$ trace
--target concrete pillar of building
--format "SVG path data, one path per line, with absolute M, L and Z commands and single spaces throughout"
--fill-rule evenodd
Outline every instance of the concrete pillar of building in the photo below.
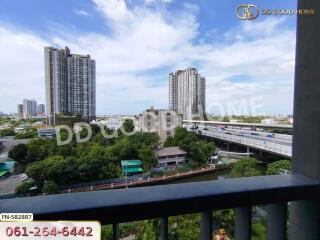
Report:
M 292 172 L 312 178 L 320 180 L 320 153 L 319 149 L 320 143 L 320 110 L 319 106 L 320 92 L 320 50 L 319 46 L 320 38 L 320 0 L 298 0 L 298 9 L 315 9 L 319 14 L 311 15 L 298 15 L 297 30 L 295 78 L 294 91 L 294 118 Z M 290 217 L 289 222 L 289 239 L 292 240 L 309 239 L 307 240 L 319 239 L 320 233 L 320 203 L 315 201 L 299 201 L 291 203 L 289 213 Z

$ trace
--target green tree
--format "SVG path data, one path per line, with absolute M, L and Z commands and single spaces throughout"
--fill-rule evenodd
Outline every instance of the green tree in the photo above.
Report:
M 92 132 L 92 136 L 94 136 L 100 132 L 100 126 L 97 124 L 90 124 L 90 125 Z
M 134 145 L 134 147 L 139 148 L 140 148 L 143 146 L 147 146 L 153 149 L 158 147 L 160 143 L 160 139 L 158 133 L 148 133 L 138 132 L 128 137 L 130 143 Z
M 172 226 L 171 227 L 175 225 L 177 226 L 177 229 L 170 228 L 169 230 L 169 234 L 167 234 L 171 237 L 168 239 L 174 239 L 174 236 L 178 235 L 178 239 L 181 240 L 196 240 L 200 239 L 200 227 L 199 229 L 200 221 L 200 214 L 187 214 L 187 215 L 172 217 L 169 218 L 169 226 Z
M 254 240 L 261 240 L 266 239 L 266 230 L 265 226 L 261 223 L 253 223 L 251 227 L 252 229 L 252 235 L 251 239 Z
M 280 160 L 269 164 L 267 166 L 266 174 L 269 175 L 275 175 L 283 173 L 285 171 L 290 172 L 291 170 L 291 161 L 287 160 Z
M 155 155 L 153 151 L 150 147 L 144 146 L 142 146 L 142 148 L 138 150 L 138 158 L 143 162 L 144 166 L 144 170 L 149 171 L 157 164 L 156 161 Z
M 133 132 L 134 128 L 134 123 L 132 119 L 125 119 L 123 123 L 123 127 L 125 131 L 129 133 L 129 132 Z
M 226 230 L 226 231 L 229 235 L 233 235 L 234 231 L 235 213 L 234 209 L 222 209 L 224 210 L 220 210 L 214 211 L 213 218 L 214 216 L 215 223 L 219 223 L 217 224 L 219 225 L 214 227 L 218 229 L 222 228 Z
M 38 161 L 43 160 L 49 156 L 49 152 L 47 148 L 42 146 L 32 145 L 28 145 L 28 152 L 25 158 L 25 162 L 28 163 L 34 162 Z
M 23 133 L 18 133 L 15 135 L 15 139 L 26 139 L 33 138 L 37 136 L 36 133 L 36 131 L 34 130 L 31 130 L 27 131 Z
M 188 155 L 190 159 L 190 163 L 195 166 L 202 166 L 206 164 L 207 164 L 208 160 L 209 157 L 214 150 L 215 148 L 214 144 L 209 142 L 201 141 L 197 141 L 191 143 Z
M 14 136 L 15 134 L 14 129 L 10 128 L 6 128 L 8 129 L 4 129 L 0 130 L 0 137 L 9 136 Z
M 167 138 L 164 144 L 164 147 L 168 147 L 176 145 L 175 144 L 175 139 L 171 136 L 167 137 Z
M 107 225 L 105 226 L 101 226 L 101 240 L 108 240 L 112 239 L 113 233 L 112 227 L 111 225 Z
M 8 152 L 8 156 L 16 161 L 20 163 L 25 163 L 25 159 L 28 152 L 28 149 L 26 145 L 27 144 L 20 144 L 16 145 Z
M 79 164 L 79 171 L 84 181 L 85 180 L 92 180 L 118 177 L 120 173 L 119 174 L 119 170 L 117 166 L 114 162 L 109 159 L 108 158 L 108 154 L 106 153 L 106 149 L 102 146 L 97 144 L 93 144 L 88 148 L 86 153 L 80 157 Z
M 26 171 L 26 174 L 35 181 L 38 187 L 42 187 L 43 183 L 46 181 L 52 180 L 59 184 L 68 184 L 73 183 L 69 180 L 74 179 L 74 173 L 78 174 L 77 167 L 75 160 L 76 159 L 70 158 L 74 161 L 68 161 L 71 159 L 65 159 L 61 156 L 53 156 L 44 160 L 28 164 Z
M 29 193 L 29 189 L 35 185 L 36 184 L 32 181 L 27 181 L 29 182 L 24 182 L 19 185 L 15 188 L 15 193 L 18 195 L 25 195 Z
M 117 156 L 115 157 L 119 160 L 129 159 L 132 159 L 137 157 L 137 146 L 134 146 L 136 145 L 130 143 L 129 138 L 126 136 L 122 136 L 117 139 L 117 141 L 111 147 L 111 151 L 113 156 Z
M 222 120 L 222 122 L 230 122 L 230 118 L 228 116 L 224 116 Z
M 189 161 L 189 165 L 193 167 L 196 167 L 204 165 L 207 163 L 208 159 L 215 150 L 215 145 L 213 142 L 209 142 L 202 140 L 198 139 L 197 135 L 193 133 L 189 132 L 184 128 L 178 127 L 176 130 L 174 137 L 168 138 L 164 145 L 165 147 L 169 147 L 178 146 L 182 149 L 187 152 L 187 158 Z
M 249 157 L 243 157 L 233 165 L 230 176 L 234 178 L 245 177 L 256 176 L 261 175 L 261 171 L 258 169 L 258 165 L 259 161 L 257 159 Z
M 51 180 L 49 181 L 45 181 L 43 187 L 43 192 L 48 194 L 52 194 L 57 193 L 58 189 L 58 187 L 56 183 L 54 182 L 56 181 Z
M 156 230 L 155 229 L 155 222 L 152 220 L 145 220 L 142 225 L 141 225 L 139 230 L 137 232 L 136 239 L 139 240 L 156 240 L 158 239 Z

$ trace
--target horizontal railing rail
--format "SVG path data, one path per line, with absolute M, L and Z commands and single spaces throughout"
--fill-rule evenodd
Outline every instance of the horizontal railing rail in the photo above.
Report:
M 112 224 L 137 220 L 156 218 L 191 213 L 212 211 L 214 209 L 238 208 L 261 204 L 284 202 L 299 200 L 314 199 L 320 196 L 320 182 L 300 175 L 277 175 L 273 176 L 263 176 L 217 180 L 191 183 L 162 185 L 158 186 L 100 191 L 61 194 L 0 200 L 0 212 L 8 212 L 12 213 L 27 212 L 33 213 L 35 219 L 48 220 L 98 220 L 103 224 Z

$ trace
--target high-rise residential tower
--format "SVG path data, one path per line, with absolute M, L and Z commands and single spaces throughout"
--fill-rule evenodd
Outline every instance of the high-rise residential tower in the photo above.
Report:
M 23 104 L 18 104 L 17 107 L 17 111 L 18 111 L 15 117 L 17 121 L 18 120 L 21 120 L 23 117 Z
M 18 114 L 21 115 L 22 118 L 23 112 L 23 104 L 18 104 L 17 108 L 18 110 Z
M 90 55 L 70 54 L 69 48 L 59 49 L 52 47 L 44 47 L 45 57 L 45 70 L 46 88 L 47 122 L 50 125 L 56 125 L 56 118 L 60 115 L 80 115 L 82 121 L 86 121 L 89 122 L 95 119 L 96 113 L 96 79 L 95 60 L 91 59 Z
M 206 87 L 206 82 L 205 78 L 201 76 L 196 68 L 188 68 L 184 70 L 178 70 L 174 73 L 169 73 L 169 108 L 178 112 L 178 114 L 182 114 L 184 120 L 203 120 L 205 115 Z
M 37 102 L 34 100 L 23 99 L 23 118 L 26 119 L 30 118 L 37 115 Z
M 44 115 L 45 113 L 45 105 L 43 104 L 38 104 L 37 107 L 37 115 Z

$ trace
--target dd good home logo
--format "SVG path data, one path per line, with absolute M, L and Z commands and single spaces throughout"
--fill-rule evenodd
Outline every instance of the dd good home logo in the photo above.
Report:
M 256 19 L 259 15 L 259 10 L 256 5 L 250 4 L 241 4 L 243 5 L 239 5 L 236 10 L 236 15 L 239 19 L 244 20 L 252 20 Z

